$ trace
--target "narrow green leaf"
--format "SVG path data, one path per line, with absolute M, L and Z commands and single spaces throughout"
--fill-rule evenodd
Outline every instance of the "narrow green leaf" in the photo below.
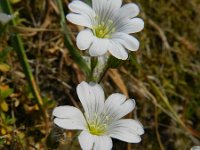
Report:
M 68 27 L 66 25 L 66 21 L 65 14 L 63 9 L 63 5 L 61 0 L 56 0 L 56 2 L 60 11 L 60 18 L 61 16 L 60 23 L 63 33 L 64 37 L 64 43 L 67 48 L 73 59 L 79 66 L 84 72 L 87 76 L 89 76 L 91 71 L 90 70 L 87 64 L 77 49 L 75 48 L 74 47 L 70 39 L 69 32 L 70 34 Z
M 43 106 L 43 101 L 41 97 L 39 92 L 39 88 L 37 86 L 35 81 L 31 70 L 29 65 L 28 61 L 23 44 L 21 37 L 16 33 L 11 35 L 11 43 L 13 47 L 17 54 L 22 66 L 27 79 L 32 93 L 33 93 L 34 96 L 40 109 L 40 110 L 44 116 L 42 117 L 46 118 L 47 117 L 45 112 L 42 106 Z M 2 8 L 3 11 L 8 14 L 13 14 L 13 13 L 10 2 L 9 0 L 0 0 L 0 4 Z M 17 24 L 14 18 L 9 22 L 14 26 L 18 25 Z

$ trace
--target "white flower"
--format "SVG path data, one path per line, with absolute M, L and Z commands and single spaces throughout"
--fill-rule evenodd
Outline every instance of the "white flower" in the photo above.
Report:
M 0 12 L 0 21 L 2 24 L 6 24 L 8 22 L 13 18 L 12 15 L 10 15 Z
M 144 26 L 143 20 L 139 18 L 134 18 L 139 14 L 139 9 L 137 5 L 133 3 L 126 4 L 121 7 L 122 3 L 122 0 L 92 0 L 92 7 L 79 0 L 73 0 L 68 6 L 71 11 L 66 17 L 72 23 L 86 27 L 87 28 L 83 30 L 78 34 L 77 39 L 77 45 L 80 50 L 84 50 L 89 49 L 89 54 L 92 56 L 99 56 L 104 54 L 108 51 L 116 58 L 124 60 L 128 58 L 128 54 L 126 50 L 134 51 L 138 50 L 139 46 L 139 41 L 134 37 L 129 35 L 130 33 L 134 33 L 138 32 L 142 30 Z
M 189 150 L 200 150 L 200 146 L 194 146 Z
M 80 100 L 83 106 L 84 110 L 84 114 L 78 109 L 74 107 L 70 106 L 61 106 L 57 107 L 53 110 L 53 114 L 56 118 L 54 120 L 55 124 L 56 124 L 62 128 L 74 130 L 74 129 L 83 130 L 78 137 L 79 142 L 83 150 L 91 150 L 92 148 L 95 150 L 110 150 L 112 147 L 112 142 L 111 137 L 114 138 L 131 143 L 137 143 L 141 141 L 141 136 L 144 132 L 143 127 L 139 121 L 131 119 L 120 119 L 126 115 L 134 109 L 135 105 L 135 100 L 131 99 L 126 100 L 126 96 L 118 93 L 113 94 L 108 97 L 105 102 L 104 92 L 100 85 L 93 83 L 89 84 L 85 82 L 81 82 L 77 87 L 77 93 Z

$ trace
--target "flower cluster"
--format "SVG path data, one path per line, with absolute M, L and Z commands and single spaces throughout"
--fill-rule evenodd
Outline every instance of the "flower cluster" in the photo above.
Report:
M 137 5 L 133 3 L 126 4 L 121 7 L 122 3 L 122 0 L 92 0 L 92 7 L 79 0 L 73 0 L 68 6 L 71 11 L 67 16 L 68 21 L 78 25 L 87 27 L 79 33 L 77 37 L 77 46 L 80 50 L 84 50 L 89 49 L 89 54 L 92 56 L 100 56 L 106 54 L 108 50 L 115 58 L 124 60 L 128 58 L 128 54 L 127 50 L 134 51 L 138 50 L 139 46 L 139 41 L 134 37 L 128 34 L 138 32 L 142 30 L 144 26 L 143 20 L 139 18 L 135 18 L 139 13 L 139 9 Z
M 102 88 L 99 84 L 91 83 L 89 84 L 83 81 L 77 87 L 77 93 L 80 100 L 84 109 L 84 113 L 75 107 L 69 106 L 61 106 L 57 107 L 53 110 L 53 114 L 56 118 L 54 120 L 55 124 L 65 129 L 75 130 L 73 129 L 82 130 L 81 134 L 78 137 L 79 142 L 83 150 L 92 150 L 90 149 L 99 150 L 110 150 L 112 147 L 112 142 L 111 137 L 114 138 L 131 143 L 137 143 L 141 141 L 140 135 L 144 133 L 143 127 L 139 121 L 131 119 L 120 119 L 126 115 L 134 109 L 135 105 L 135 100 L 131 99 L 126 100 L 126 96 L 118 93 L 113 94 L 108 97 L 106 101 L 105 100 L 104 92 Z
M 80 100 L 84 110 L 83 114 L 77 107 L 69 106 L 62 106 L 56 107 L 53 111 L 53 115 L 55 116 L 54 123 L 62 128 L 72 130 L 80 130 L 82 131 L 78 137 L 80 145 L 83 150 L 110 150 L 113 146 L 111 138 L 113 138 L 130 143 L 137 143 L 141 141 L 141 136 L 144 132 L 143 126 L 139 121 L 131 119 L 121 119 L 135 108 L 135 101 L 132 99 L 127 99 L 125 95 L 117 93 L 111 95 L 105 100 L 104 92 L 102 88 L 99 84 L 92 82 L 89 84 L 83 81 L 77 87 L 77 94 Z M 77 47 L 81 50 L 89 50 L 89 55 L 98 57 L 96 64 L 98 63 L 92 70 L 92 79 L 102 73 L 106 67 L 106 63 L 110 54 L 119 59 L 124 60 L 128 59 L 128 50 L 135 51 L 139 49 L 139 41 L 134 37 L 129 34 L 141 31 L 144 27 L 144 23 L 142 19 L 136 17 L 139 13 L 139 9 L 137 5 L 133 3 L 126 4 L 122 7 L 122 0 L 92 0 L 92 4 L 91 6 L 79 0 L 73 0 L 68 6 L 71 11 L 66 17 L 70 22 L 85 27 L 76 37 Z M 95 59 L 90 59 L 91 63 L 95 64 Z

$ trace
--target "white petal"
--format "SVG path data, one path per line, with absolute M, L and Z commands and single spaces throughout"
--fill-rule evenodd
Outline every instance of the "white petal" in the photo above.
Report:
M 81 111 L 75 107 L 69 106 L 58 106 L 60 107 L 56 107 L 53 111 L 53 115 L 59 118 L 54 119 L 54 122 L 59 126 L 66 129 L 71 129 L 73 128 L 78 129 L 82 129 L 86 124 L 85 118 L 84 117 Z
M 81 14 L 91 17 L 95 17 L 95 13 L 94 11 L 90 6 L 83 2 L 79 0 L 75 0 L 71 2 L 68 6 L 71 11 L 75 13 Z
M 129 113 L 133 110 L 135 106 L 135 102 L 134 99 L 129 99 L 127 100 L 120 106 L 118 114 L 116 116 L 117 118 L 121 118 L 128 114 Z
M 13 18 L 12 15 L 10 15 L 3 13 L 0 12 L 0 22 L 4 24 L 8 22 Z
M 111 39 L 109 43 L 108 49 L 111 54 L 115 57 L 119 59 L 126 60 L 128 58 L 128 54 L 122 45 L 118 42 L 113 39 Z
M 124 5 L 118 10 L 117 15 L 118 16 L 122 19 L 127 19 L 125 18 L 129 19 L 128 18 L 130 19 L 138 15 L 139 13 L 139 8 L 136 4 L 132 3 L 128 3 L 130 4 L 126 4 Z
M 55 124 L 62 128 L 72 130 L 82 130 L 86 129 L 86 123 L 85 125 L 81 122 L 76 119 L 70 118 L 71 119 L 56 118 L 55 117 L 54 122 Z
M 131 143 L 137 143 L 141 141 L 141 139 L 140 134 L 141 136 L 144 132 L 143 126 L 142 126 L 140 122 L 132 119 L 121 119 L 123 120 L 119 120 L 111 124 L 109 128 L 108 135 L 114 138 Z
M 94 143 L 95 137 L 87 132 L 86 131 L 82 131 L 80 135 L 78 137 L 79 142 L 82 149 L 85 150 L 92 150 Z
M 114 34 L 112 38 L 114 38 L 127 49 L 131 51 L 135 51 L 138 50 L 139 46 L 139 41 L 134 37 L 122 32 L 118 32 Z
M 94 115 L 98 115 L 97 114 L 102 112 L 104 105 L 105 95 L 104 97 L 104 92 L 101 86 L 93 83 L 89 84 L 83 81 L 77 87 L 77 93 L 80 100 L 82 104 L 85 111 L 85 116 L 86 114 L 87 118 L 93 118 Z
M 105 102 L 104 111 L 105 113 L 106 111 L 106 114 L 114 120 L 120 119 L 122 117 L 126 115 L 132 111 L 134 109 L 135 105 L 135 101 L 132 99 L 126 100 L 126 96 L 122 94 L 116 93 L 111 95 L 110 95 Z
M 139 122 L 141 121 L 130 119 L 121 119 L 115 122 L 110 126 L 112 126 L 111 129 L 112 131 L 112 128 L 116 128 L 116 131 L 118 127 L 125 129 L 128 131 L 128 130 L 130 131 L 134 131 L 135 134 L 141 135 L 145 134 L 144 133 L 143 125 Z
M 75 117 L 79 118 L 83 118 L 84 119 L 82 112 L 77 108 L 72 106 L 58 106 L 60 107 L 56 107 L 53 111 L 53 115 L 56 117 L 61 118 L 77 118 Z
M 74 24 L 76 24 L 82 26 L 89 27 L 87 28 L 92 28 L 92 23 L 89 17 L 84 15 L 72 13 L 69 13 L 66 17 L 68 21 L 69 21 Z
M 112 142 L 111 138 L 107 136 L 95 136 L 94 150 L 111 150 L 113 145 Z
M 122 4 L 122 0 L 108 0 L 107 4 L 109 1 L 111 5 L 110 8 L 111 9 L 115 10 L 113 9 L 119 9 L 120 8 Z
M 112 16 L 113 17 L 115 13 L 114 12 L 118 10 L 121 6 L 122 2 L 122 0 L 94 0 L 92 1 L 93 5 L 93 9 L 95 10 L 97 17 L 98 15 L 98 19 L 100 22 L 100 20 L 104 22 L 105 23 L 109 22 L 108 21 L 108 20 L 112 20 Z
M 78 43 L 76 43 L 78 48 L 81 50 L 85 50 L 89 48 L 94 39 L 94 36 L 91 30 L 90 29 L 86 29 L 84 30 L 78 33 L 80 34 L 77 35 L 76 42 Z
M 107 5 L 105 5 L 107 2 L 107 0 L 92 0 L 92 7 L 98 15 L 102 10 L 103 7 L 105 10 L 105 6 Z
M 108 51 L 108 46 L 109 42 L 108 39 L 95 38 L 89 50 L 89 54 L 92 56 L 100 56 L 104 54 Z
M 101 113 L 104 107 L 104 105 L 105 97 L 104 92 L 102 88 L 99 84 L 93 83 L 92 82 L 89 84 L 92 94 L 93 92 L 93 94 L 92 98 L 94 98 L 89 100 L 91 101 L 93 100 L 94 101 L 93 112 L 94 113 Z
M 122 23 L 124 24 L 117 25 L 116 30 L 118 32 L 124 32 L 128 34 L 131 33 L 135 33 L 141 31 L 144 27 L 144 21 L 142 19 L 138 18 L 132 18 L 134 19 L 130 19 L 124 22 Z

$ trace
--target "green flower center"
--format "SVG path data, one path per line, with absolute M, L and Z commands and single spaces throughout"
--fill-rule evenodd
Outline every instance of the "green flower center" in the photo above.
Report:
M 89 121 L 88 122 L 88 127 L 87 125 L 88 130 L 92 135 L 96 135 L 99 136 L 105 134 L 107 130 L 110 119 L 111 118 L 106 115 L 107 114 L 102 113 L 99 115 L 95 114 L 93 119 Z
M 96 36 L 96 37 L 101 38 L 110 38 L 112 34 L 115 30 L 113 26 L 113 22 L 112 20 L 108 20 L 107 23 L 102 22 L 96 26 L 93 27 L 93 31 Z
M 109 38 L 110 37 L 109 33 L 109 29 L 102 24 L 98 25 L 98 26 L 94 28 L 95 35 L 99 38 Z
M 99 124 L 94 124 L 92 123 L 88 125 L 88 129 L 91 134 L 99 136 L 104 134 L 106 131 L 106 124 L 101 125 Z

